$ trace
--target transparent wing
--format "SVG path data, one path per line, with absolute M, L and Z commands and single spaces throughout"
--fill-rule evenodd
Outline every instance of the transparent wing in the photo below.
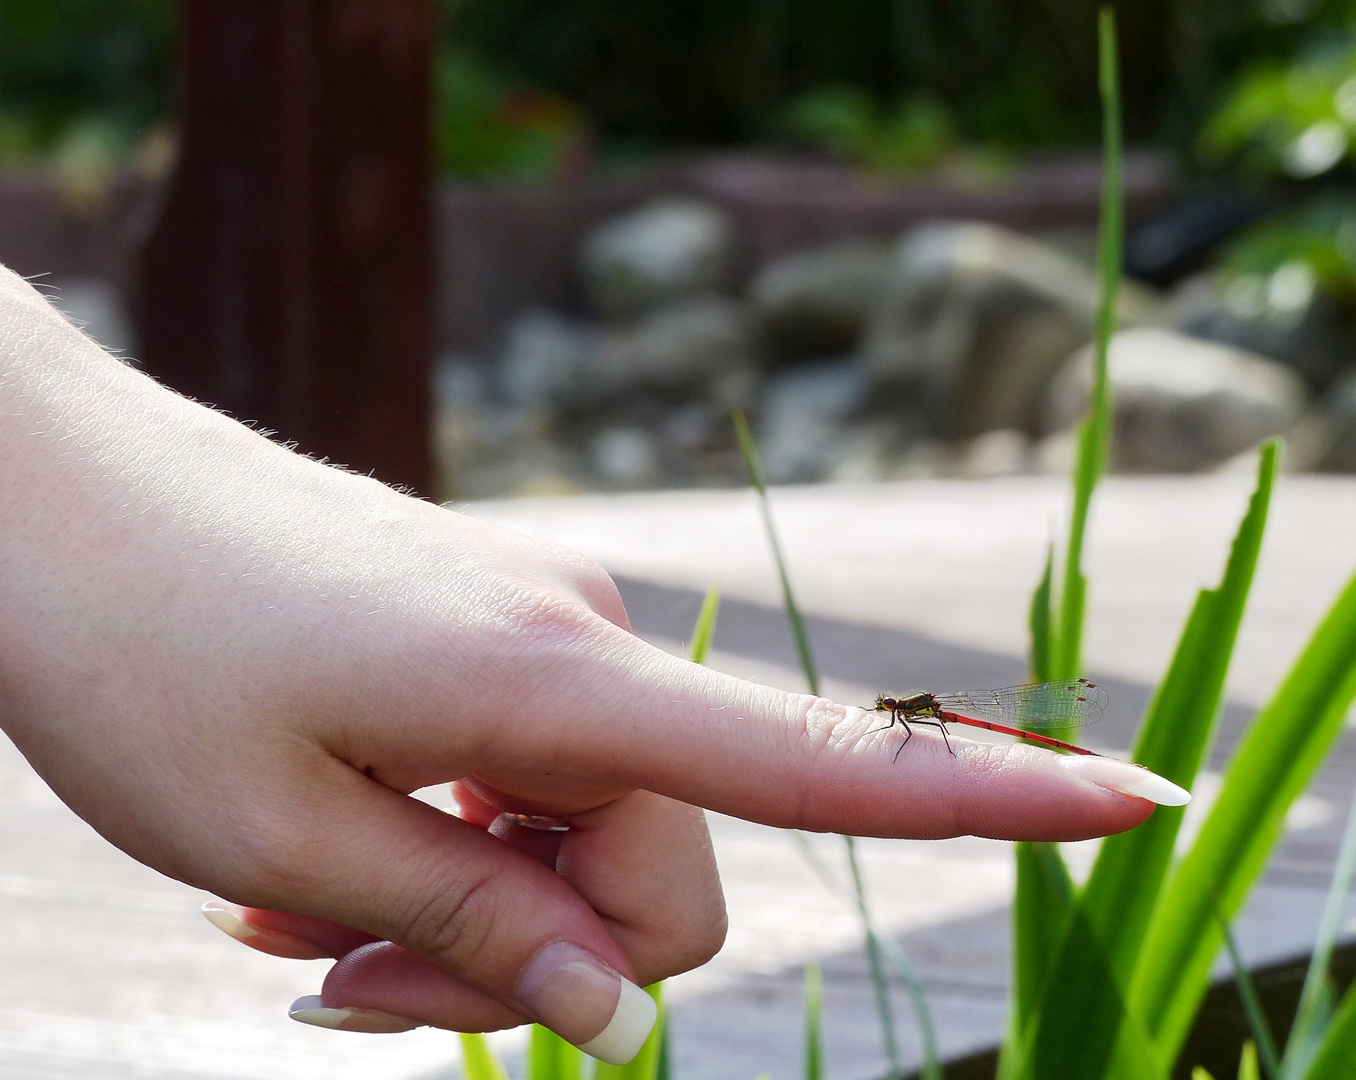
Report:
M 945 711 L 1014 727 L 1030 729 L 1051 728 L 1077 728 L 1093 723 L 1101 717 L 1108 700 L 1105 690 L 1096 684 L 1083 679 L 1017 685 L 994 690 L 966 691 L 934 695 L 938 706 Z

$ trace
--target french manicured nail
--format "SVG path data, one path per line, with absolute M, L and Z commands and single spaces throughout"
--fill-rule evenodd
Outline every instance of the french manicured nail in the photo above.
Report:
M 368 1033 L 391 1033 L 407 1031 L 422 1026 L 421 1022 L 393 1015 L 377 1010 L 357 1008 L 331 1008 L 323 1006 L 321 997 L 312 995 L 297 999 L 289 1009 L 289 1017 L 301 1023 L 323 1028 Z
M 296 959 L 317 959 L 327 957 L 329 953 L 315 945 L 293 935 L 272 929 L 253 926 L 244 919 L 241 908 L 219 900 L 210 900 L 202 905 L 203 915 L 215 926 L 231 937 L 252 947 L 271 954 Z
M 592 954 L 570 942 L 556 941 L 544 946 L 523 969 L 517 988 L 518 998 L 539 1021 L 588 1054 L 610 1064 L 624 1065 L 636 1056 L 657 1019 L 657 1004 L 640 988 Z
M 1176 784 L 1140 766 L 1113 758 L 1069 755 L 1059 757 L 1061 765 L 1076 775 L 1104 788 L 1150 801 L 1163 806 L 1183 806 L 1191 800 L 1190 793 Z

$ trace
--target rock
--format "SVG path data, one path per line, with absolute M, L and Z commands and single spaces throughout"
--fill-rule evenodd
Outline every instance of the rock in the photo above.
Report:
M 1214 273 L 1199 274 L 1182 281 L 1170 295 L 1166 311 L 1168 325 L 1192 336 L 1222 342 L 1283 362 L 1294 368 L 1314 390 L 1321 391 L 1331 385 L 1338 372 L 1356 361 L 1356 349 L 1352 343 L 1352 328 L 1332 299 L 1320 288 L 1313 273 L 1304 262 L 1294 261 L 1282 265 L 1268 275 L 1250 274 L 1226 279 Z
M 1025 474 L 1032 469 L 1032 455 L 1031 441 L 1024 432 L 1012 429 L 994 429 L 977 436 L 959 448 L 954 463 L 955 475 L 965 479 L 988 479 Z
M 595 311 L 608 319 L 630 319 L 661 304 L 697 296 L 718 294 L 730 286 L 734 265 L 735 247 L 733 230 L 726 216 L 713 205 L 690 199 L 664 199 L 602 224 L 585 241 L 580 255 L 584 294 Z
M 1356 372 L 1348 372 L 1335 383 L 1323 399 L 1314 423 L 1320 444 L 1313 455 L 1313 467 L 1319 471 L 1351 473 L 1356 472 Z
M 749 294 L 753 316 L 765 351 L 776 360 L 799 360 L 841 355 L 855 349 L 869 315 L 877 301 L 889 267 L 891 245 L 878 241 L 857 239 L 789 255 L 766 264 L 753 280 Z
M 790 369 L 769 381 L 761 406 L 761 454 L 767 479 L 774 483 L 805 482 L 823 479 L 833 469 L 851 438 L 852 429 L 848 422 L 863 404 L 869 385 L 853 362 L 842 360 Z
M 1252 353 L 1158 328 L 1125 329 L 1113 338 L 1109 359 L 1114 407 L 1114 429 L 1111 457 L 1113 467 L 1121 470 L 1181 472 L 1212 468 L 1270 436 L 1286 432 L 1299 420 L 1306 406 L 1307 392 L 1301 379 L 1286 366 Z M 1086 410 L 1091 372 L 1090 346 L 1073 356 L 1051 385 L 1047 431 L 1075 426 Z
M 938 222 L 918 227 L 901 240 L 864 338 L 863 364 L 874 385 L 912 403 L 926 416 L 933 436 L 960 440 L 994 429 L 1034 430 L 1048 381 L 1073 350 L 1091 340 L 1098 300 L 1097 280 L 1092 268 L 1050 246 L 990 224 Z M 1158 302 L 1152 294 L 1127 282 L 1121 291 L 1120 314 L 1123 323 L 1138 324 L 1158 318 Z
M 691 391 L 751 365 L 747 321 L 741 307 L 730 300 L 711 298 L 691 300 L 655 310 L 630 329 L 607 333 L 593 367 L 586 374 L 589 398 L 619 394 L 641 386 L 671 392 Z
M 596 473 L 611 485 L 626 487 L 633 487 L 651 484 L 660 476 L 660 459 L 656 438 L 651 432 L 637 427 L 618 427 L 605 430 L 596 436 L 590 447 L 590 461 Z
M 503 396 L 512 404 L 524 407 L 562 400 L 576 395 L 581 383 L 596 366 L 602 343 L 601 333 L 586 325 L 570 321 L 544 310 L 532 310 L 520 315 L 509 331 L 498 365 L 498 382 Z

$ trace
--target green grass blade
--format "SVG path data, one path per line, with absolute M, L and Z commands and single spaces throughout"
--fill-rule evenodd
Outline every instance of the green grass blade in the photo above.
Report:
M 525 1072 L 526 1080 L 581 1080 L 585 1055 L 577 1048 L 547 1028 L 533 1024 L 530 1030 Z
M 1254 1038 L 1244 1046 L 1244 1058 L 1248 1058 L 1251 1046 L 1252 1072 L 1256 1076 L 1259 1062 L 1267 1080 L 1280 1080 L 1281 1068 L 1275 1042 L 1250 973 L 1244 963 L 1228 923 L 1216 905 L 1215 914 L 1234 973 L 1236 986 L 1249 1028 Z M 1244 1070 L 1240 1064 L 1240 1078 Z
M 1191 1080 L 1213 1080 L 1213 1076 L 1203 1067 L 1197 1066 L 1192 1069 Z
M 689 645 L 689 658 L 692 662 L 704 665 L 707 661 L 714 637 L 721 595 L 720 583 L 716 580 L 708 589 L 694 627 Z
M 739 447 L 751 483 L 757 492 L 766 533 L 780 580 L 786 614 L 803 672 L 810 692 L 817 696 L 819 692 L 819 674 L 812 654 L 805 622 L 796 601 L 772 516 L 762 471 L 754 442 L 742 411 L 736 410 L 732 415 Z
M 1052 678 L 1073 678 L 1080 672 L 1082 628 L 1086 603 L 1086 581 L 1082 573 L 1082 554 L 1092 495 L 1104 471 L 1110 442 L 1111 406 L 1107 362 L 1110 340 L 1116 327 L 1123 244 L 1123 209 L 1120 86 L 1115 22 L 1112 10 L 1104 7 L 1099 18 L 1099 65 L 1103 120 L 1103 177 L 1098 246 L 1099 292 L 1090 411 L 1079 428 L 1074 479 L 1074 497 L 1062 585 Z
M 1052 542 L 1047 548 L 1047 557 L 1042 577 L 1032 595 L 1029 609 L 1028 622 L 1030 637 L 1030 670 L 1032 680 L 1038 682 L 1053 680 L 1054 632 L 1052 607 L 1053 591 L 1054 547 Z
M 803 1080 L 823 1080 L 824 1070 L 822 1043 L 822 980 L 820 969 L 814 965 L 808 965 L 804 972 L 805 1031 L 803 1063 Z
M 873 930 L 872 935 L 882 956 L 887 960 L 908 993 L 917 1018 L 921 1036 L 923 1055 L 923 1064 L 919 1075 L 922 1080 L 943 1080 L 943 1072 L 935 1039 L 935 1030 L 923 990 L 922 984 L 902 948 L 893 938 L 876 935 Z
M 1013 982 L 1017 1031 L 1025 1031 L 1042 1003 L 1073 905 L 1074 885 L 1066 864 L 1055 845 L 1043 843 L 1019 843 L 1014 846 L 1017 865 L 1017 892 L 1014 899 Z
M 1050 952 L 1057 957 L 1034 1039 L 1034 1068 L 1038 1073 L 1098 1076 L 1103 1072 L 1122 1022 L 1125 994 L 1168 870 L 1183 815 L 1182 808 L 1161 808 L 1141 827 L 1106 839 L 1079 899 L 1081 915 Z M 1261 448 L 1256 487 L 1235 535 L 1219 587 L 1200 591 L 1168 670 L 1148 708 L 1132 759 L 1190 789 L 1196 777 L 1222 707 L 1225 679 L 1257 563 L 1278 467 L 1278 447 L 1273 443 Z
M 1352 987 L 1346 994 L 1324 1030 L 1308 1066 L 1300 1076 L 1300 1080 L 1349 1080 L 1356 1072 L 1356 987 Z
M 853 887 L 854 898 L 865 932 L 865 946 L 877 1010 L 881 1025 L 885 1054 L 890 1066 L 890 1078 L 903 1077 L 903 1065 L 890 997 L 888 980 L 885 973 L 879 944 L 880 936 L 875 930 L 867 902 L 864 881 L 856 851 L 855 839 L 850 836 L 844 837 Z
M 1302 1072 L 1315 1049 L 1320 1034 L 1320 1013 L 1329 976 L 1329 967 L 1334 946 L 1344 918 L 1345 902 L 1356 874 L 1356 796 L 1353 796 L 1316 941 L 1284 1056 L 1285 1076 L 1294 1076 Z
M 658 1007 L 658 1015 L 654 1027 L 636 1057 L 628 1064 L 617 1066 L 602 1062 L 596 1064 L 592 1080 L 657 1080 L 661 1058 L 661 1051 L 666 1025 L 666 1013 L 661 982 L 646 987 L 645 991 L 654 999 Z
M 1211 964 L 1222 940 L 1210 906 L 1215 894 L 1226 919 L 1233 919 L 1283 831 L 1285 812 L 1316 772 L 1342 730 L 1345 714 L 1356 694 L 1356 581 L 1353 577 L 1321 623 L 1271 701 L 1255 719 L 1231 761 L 1217 799 L 1194 844 L 1180 864 L 1152 918 L 1131 985 L 1129 1005 L 1154 1040 L 1162 1061 L 1174 1061 L 1206 990 Z
M 460 1033 L 459 1037 L 462 1051 L 462 1075 L 465 1080 L 510 1080 L 504 1067 L 489 1047 L 484 1035 L 480 1033 Z

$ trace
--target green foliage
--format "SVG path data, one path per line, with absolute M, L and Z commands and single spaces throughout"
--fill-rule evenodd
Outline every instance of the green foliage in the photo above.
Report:
M 1356 43 L 1349 38 L 1325 38 L 1293 62 L 1267 62 L 1247 72 L 1201 132 L 1200 151 L 1207 161 L 1219 162 L 1235 156 L 1253 176 L 1268 178 L 1279 176 L 1306 179 L 1323 174 L 1350 157 L 1352 136 L 1356 134 Z
M 465 1080 L 508 1080 L 508 1075 L 502 1064 L 489 1047 L 484 1035 L 479 1033 L 460 1033 L 459 1038 L 462 1050 L 462 1074 Z
M 804 973 L 805 1027 L 803 1062 L 803 1080 L 825 1080 L 822 1040 L 822 977 L 817 965 L 808 965 Z
M 1231 308 L 1281 322 L 1303 314 L 1315 290 L 1321 289 L 1346 306 L 1356 305 L 1356 201 L 1325 196 L 1296 209 L 1279 212 L 1243 231 L 1224 249 L 1220 272 Z
M 825 149 L 847 160 L 883 173 L 911 173 L 938 164 L 959 142 L 957 127 L 949 109 L 934 95 L 921 92 L 901 97 L 887 108 L 881 108 L 865 88 L 848 84 L 832 84 L 804 91 L 787 104 L 779 126 L 788 139 Z
M 696 664 L 705 664 L 714 638 L 721 593 L 720 585 L 718 581 L 710 586 L 705 597 L 694 628 L 689 646 L 689 659 Z
M 1240 1078 L 1247 1074 L 1257 1078 L 1259 1067 L 1267 1080 L 1279 1080 L 1282 1074 L 1274 1041 L 1251 974 L 1244 963 L 1228 923 L 1216 907 L 1216 915 L 1235 977 L 1235 982 L 1249 1027 L 1255 1039 L 1245 1042 L 1239 1072 Z
M 435 147 L 439 168 L 448 173 L 469 177 L 496 177 L 530 180 L 550 178 L 568 172 L 574 159 L 583 152 L 588 142 L 581 113 L 565 98 L 511 83 L 464 48 L 449 45 L 439 53 L 436 75 Z
M 103 0 L 6 0 L 0 7 L 0 163 L 26 160 L 55 150 L 78 125 L 94 123 L 116 133 L 115 140 L 124 147 L 167 111 L 170 99 L 175 5 L 168 0 L 122 0 L 114 5 Z

